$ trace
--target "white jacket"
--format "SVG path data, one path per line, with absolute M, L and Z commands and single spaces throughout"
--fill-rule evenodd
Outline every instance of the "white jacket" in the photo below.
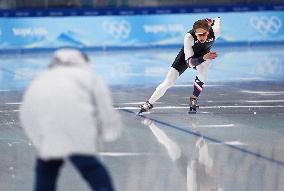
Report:
M 109 91 L 103 81 L 91 71 L 90 66 L 83 64 L 75 64 L 66 66 L 62 65 L 54 67 L 40 74 L 31 84 L 25 93 L 21 108 L 20 117 L 22 125 L 26 132 L 38 151 L 40 157 L 44 159 L 57 158 L 65 157 L 71 154 L 95 154 L 98 150 L 97 145 L 100 139 L 108 141 L 114 140 L 119 134 L 121 127 L 121 123 L 119 115 L 112 107 L 112 102 Z

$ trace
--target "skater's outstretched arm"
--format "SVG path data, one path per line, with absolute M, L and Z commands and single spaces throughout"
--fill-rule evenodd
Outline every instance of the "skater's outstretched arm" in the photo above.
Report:
M 221 34 L 221 24 L 220 17 L 217 17 L 213 20 L 212 27 L 214 33 L 215 39 L 219 38 Z

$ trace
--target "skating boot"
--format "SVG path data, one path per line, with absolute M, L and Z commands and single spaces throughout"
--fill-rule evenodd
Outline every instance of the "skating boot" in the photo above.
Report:
M 143 114 L 141 113 L 146 112 L 153 108 L 153 105 L 148 101 L 145 102 L 145 103 L 140 106 L 140 112 L 139 110 L 138 114 Z
M 199 106 L 197 102 L 198 99 L 195 97 L 190 97 L 190 104 L 189 102 L 190 106 L 190 109 L 188 113 L 196 113 L 196 108 L 199 108 Z

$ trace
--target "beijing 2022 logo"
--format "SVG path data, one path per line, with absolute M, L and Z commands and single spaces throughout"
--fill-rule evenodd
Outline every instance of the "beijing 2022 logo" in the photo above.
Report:
M 120 39 L 124 39 L 128 38 L 129 35 L 131 31 L 131 26 L 128 21 L 123 20 L 119 20 L 121 21 L 104 21 L 103 24 L 103 29 L 109 34 L 113 37 L 116 38 Z
M 281 28 L 282 27 L 282 23 L 280 19 L 276 16 L 254 16 L 250 18 L 250 22 L 253 27 L 260 33 L 264 35 L 269 34 L 277 34 Z

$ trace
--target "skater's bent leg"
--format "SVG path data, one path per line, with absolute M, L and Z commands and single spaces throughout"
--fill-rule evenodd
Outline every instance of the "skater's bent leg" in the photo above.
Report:
M 59 170 L 63 163 L 63 160 L 48 160 L 46 161 L 38 158 L 36 162 L 36 175 L 35 186 L 34 190 L 37 191 L 55 191 L 56 189 L 56 182 Z
M 171 68 L 167 75 L 165 80 L 157 87 L 155 91 L 152 95 L 148 101 L 152 104 L 154 104 L 158 99 L 164 95 L 168 88 L 170 88 L 175 82 L 178 78 L 179 77 L 179 73 L 175 68 L 171 67 Z
M 197 71 L 198 71 L 198 75 L 196 77 L 194 82 L 194 86 L 193 97 L 197 98 L 200 94 L 202 92 L 203 86 L 206 81 L 207 72 L 209 67 L 210 67 L 211 62 L 210 61 L 206 61 L 196 67 Z
M 97 157 L 86 155 L 72 155 L 70 158 L 71 161 L 76 167 L 80 172 L 83 177 L 89 184 L 94 191 L 114 191 L 114 190 L 110 176 L 106 169 L 100 161 L 95 158 Z
M 196 68 L 198 72 L 198 76 L 199 80 L 203 82 L 204 83 L 205 83 L 207 75 L 207 72 L 211 64 L 211 61 L 206 61 L 204 62 L 196 67 Z

